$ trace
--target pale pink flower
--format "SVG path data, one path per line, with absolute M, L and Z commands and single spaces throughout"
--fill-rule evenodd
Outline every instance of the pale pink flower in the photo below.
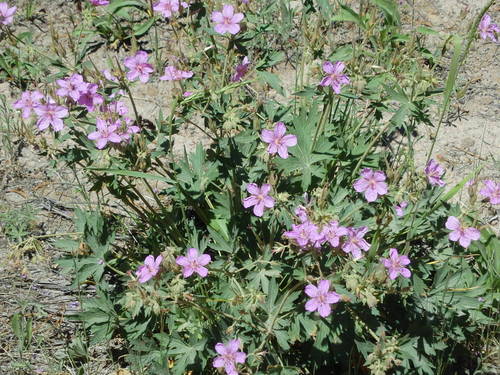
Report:
M 194 92 L 189 91 L 187 91 L 183 93 L 183 97 L 188 97 L 194 94 L 192 93 Z
M 67 97 L 69 96 L 72 100 L 76 102 L 79 98 L 81 94 L 87 90 L 87 85 L 84 81 L 82 75 L 75 73 L 70 76 L 64 79 L 60 79 L 56 81 L 59 87 L 56 92 L 57 95 L 61 97 Z
M 67 117 L 69 113 L 66 107 L 61 106 L 56 103 L 52 98 L 48 97 L 46 100 L 46 104 L 40 104 L 34 107 L 34 111 L 38 117 L 36 124 L 39 130 L 43 130 L 47 129 L 50 125 L 55 132 L 62 130 L 64 126 L 63 118 Z
M 380 260 L 382 264 L 386 267 L 389 273 L 389 279 L 394 280 L 399 274 L 408 279 L 411 275 L 410 269 L 403 267 L 410 264 L 409 258 L 405 255 L 399 255 L 397 249 L 391 248 L 389 252 L 389 258 L 381 258 Z
M 388 190 L 387 184 L 384 182 L 386 179 L 384 172 L 380 171 L 374 171 L 370 168 L 365 168 L 360 172 L 361 178 L 355 181 L 353 185 L 354 189 L 358 192 L 364 192 L 365 197 L 368 202 L 372 202 L 376 200 L 379 195 L 383 195 L 387 194 Z
M 104 6 L 109 4 L 109 0 L 89 0 L 90 3 L 95 6 Z
M 153 66 L 147 62 L 148 60 L 148 54 L 144 51 L 138 51 L 134 56 L 130 56 L 124 59 L 124 66 L 128 68 L 129 70 L 126 75 L 128 80 L 133 81 L 138 78 L 142 83 L 146 83 L 149 79 L 149 75 L 154 71 Z
M 172 81 L 178 81 L 183 79 L 190 78 L 194 75 L 192 71 L 185 71 L 177 69 L 175 66 L 167 66 L 164 71 L 164 75 L 158 78 L 161 80 Z
M 277 122 L 273 130 L 268 130 L 266 129 L 262 131 L 261 136 L 262 141 L 269 144 L 267 152 L 272 155 L 278 153 L 280 157 L 284 159 L 288 158 L 288 147 L 294 147 L 297 143 L 297 137 L 291 134 L 285 135 L 286 131 L 286 127 L 283 122 Z
M 346 227 L 340 226 L 338 221 L 334 220 L 323 226 L 322 231 L 323 236 L 325 241 L 329 242 L 332 247 L 338 247 L 340 243 L 340 237 L 348 235 L 349 232 Z
M 116 123 L 111 124 L 107 121 L 102 119 L 96 118 L 96 130 L 88 135 L 88 139 L 96 141 L 96 148 L 102 149 L 106 146 L 108 142 L 115 143 L 119 143 L 123 140 L 117 132 L 118 126 Z
M 329 61 L 323 62 L 323 71 L 327 74 L 320 83 L 321 86 L 331 86 L 336 94 L 340 94 L 342 86 L 350 83 L 348 76 L 342 73 L 345 68 L 345 64 L 343 62 L 339 62 L 333 63 Z
M 445 172 L 442 166 L 432 159 L 430 159 L 426 166 L 424 171 L 427 177 L 430 184 L 436 186 L 443 186 L 446 184 L 441 178 L 441 177 L 444 173 Z
M 224 34 L 227 32 L 234 35 L 240 31 L 240 27 L 239 23 L 243 20 L 244 16 L 243 13 L 234 13 L 234 8 L 232 5 L 224 4 L 223 7 L 222 12 L 214 11 L 211 17 L 212 21 L 216 23 L 214 28 L 217 33 Z
M 395 205 L 394 208 L 397 216 L 401 217 L 404 216 L 404 211 L 408 205 L 408 202 L 404 201 L 402 201 L 399 205 Z
M 13 103 L 13 108 L 22 110 L 22 118 L 26 119 L 29 118 L 32 112 L 36 106 L 41 104 L 41 100 L 45 97 L 38 91 L 26 91 L 22 93 L 22 94 L 20 99 Z
M 485 14 L 482 18 L 480 23 L 478 27 L 480 35 L 481 38 L 485 40 L 489 37 L 492 41 L 496 42 L 498 41 L 496 37 L 495 33 L 500 33 L 500 29 L 498 25 L 494 23 L 491 22 L 491 18 L 489 14 Z
M 472 240 L 479 240 L 480 236 L 480 232 L 478 229 L 471 227 L 464 227 L 457 218 L 453 216 L 449 216 L 445 224 L 446 228 L 453 231 L 449 235 L 449 239 L 454 242 L 458 241 L 461 246 L 465 248 L 468 248 Z
M 166 18 L 172 17 L 173 13 L 179 12 L 180 6 L 184 7 L 182 8 L 187 8 L 187 3 L 183 2 L 178 1 L 180 0 L 158 0 L 160 1 L 155 4 L 154 5 L 153 10 L 157 12 L 159 12 Z
M 138 279 L 139 283 L 144 283 L 148 281 L 158 274 L 163 258 L 160 254 L 156 259 L 151 254 L 145 258 L 144 264 L 140 266 L 136 272 Z
M 322 243 L 324 241 L 324 237 L 322 233 L 320 233 L 318 226 L 308 220 L 300 224 L 292 224 L 292 230 L 284 232 L 284 236 L 290 239 L 294 240 L 297 245 L 303 248 L 310 246 L 320 248 Z
M 207 254 L 200 254 L 196 248 L 189 248 L 186 256 L 178 256 L 176 259 L 176 264 L 183 267 L 183 277 L 186 278 L 190 277 L 193 273 L 197 273 L 200 276 L 204 278 L 208 275 L 208 270 L 205 266 L 211 262 L 211 257 Z
M 226 343 L 217 343 L 215 347 L 216 352 L 220 355 L 213 359 L 213 367 L 218 368 L 224 368 L 227 375 L 238 375 L 238 372 L 236 368 L 237 363 L 244 363 L 246 359 L 246 353 L 240 351 L 241 343 L 239 339 L 233 339 Z
M 295 209 L 294 213 L 298 218 L 301 223 L 303 223 L 309 220 L 308 217 L 307 210 L 304 206 L 300 205 Z
M 270 208 L 274 207 L 274 199 L 268 195 L 271 189 L 271 185 L 267 184 L 263 184 L 260 188 L 257 184 L 253 183 L 249 183 L 247 186 L 247 190 L 251 195 L 242 201 L 244 207 L 247 208 L 254 206 L 253 211 L 254 215 L 261 217 L 263 214 L 265 208 Z
M 485 186 L 480 190 L 480 194 L 487 198 L 489 198 L 489 202 L 494 205 L 496 205 L 500 204 L 500 183 L 497 183 L 491 180 L 485 180 L 484 183 Z
M 335 292 L 330 292 L 330 280 L 320 280 L 317 287 L 311 284 L 310 284 L 305 287 L 305 292 L 311 299 L 306 303 L 305 308 L 307 311 L 312 312 L 317 310 L 321 317 L 328 317 L 331 313 L 331 304 L 334 304 L 340 301 L 340 295 Z
M 99 106 L 104 103 L 104 99 L 101 95 L 97 93 L 98 85 L 93 83 L 85 83 L 85 88 L 80 93 L 77 103 L 81 105 L 85 106 L 88 112 L 94 112 L 95 108 Z
M 356 260 L 362 258 L 362 251 L 368 252 L 370 245 L 363 237 L 368 232 L 368 228 L 365 226 L 357 228 L 347 228 L 348 231 L 347 238 L 342 245 L 342 250 L 347 253 L 351 253 L 353 255 L 353 259 Z
M 7 25 L 12 23 L 14 15 L 18 7 L 14 6 L 9 8 L 9 7 L 8 3 L 4 2 L 0 2 L 0 24 Z
M 230 78 L 232 82 L 237 82 L 241 80 L 246 74 L 248 71 L 250 63 L 249 59 L 245 56 L 242 61 L 241 63 L 236 66 L 234 75 Z

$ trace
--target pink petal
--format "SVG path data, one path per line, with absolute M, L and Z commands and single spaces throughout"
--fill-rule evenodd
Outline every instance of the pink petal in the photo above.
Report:
M 244 207 L 245 208 L 249 208 L 249 207 L 257 205 L 259 202 L 259 201 L 255 196 L 251 196 L 244 199 L 243 199 L 242 203 Z
M 317 310 L 318 308 L 318 304 L 319 304 L 317 299 L 315 298 L 308 300 L 305 305 L 305 310 L 312 312 Z
M 183 267 L 183 277 L 186 278 L 190 277 L 194 272 L 195 271 L 190 265 Z
M 254 195 L 258 195 L 262 192 L 261 191 L 257 184 L 253 183 L 249 183 L 246 188 L 249 193 Z
M 361 178 L 357 180 L 356 180 L 353 185 L 354 189 L 358 192 L 364 192 L 369 186 L 369 182 L 365 178 Z
M 328 292 L 326 296 L 325 301 L 330 304 L 336 303 L 340 301 L 340 295 L 334 292 Z
M 260 201 L 254 206 L 253 211 L 254 215 L 260 217 L 262 217 L 264 212 L 264 206 L 263 202 Z
M 305 288 L 304 290 L 305 292 L 308 296 L 313 298 L 318 296 L 318 288 L 315 286 L 311 284 L 308 284 Z
M 461 225 L 459 220 L 455 217 L 453 216 L 449 216 L 446 222 L 445 227 L 450 230 L 455 230 L 460 229 Z
M 197 272 L 198 274 L 198 275 L 202 277 L 206 277 L 208 274 L 208 269 L 204 267 L 200 266 L 195 269 L 196 274 Z
M 231 5 L 225 4 L 223 5 L 222 14 L 223 16 L 229 18 L 233 17 L 234 13 L 234 7 Z
M 216 357 L 213 361 L 213 367 L 218 368 L 224 367 L 225 361 L 223 357 Z
M 288 158 L 288 154 L 287 147 L 286 145 L 281 145 L 277 147 L 277 149 L 278 153 L 281 158 L 286 159 Z
M 238 24 L 228 24 L 227 27 L 227 31 L 231 34 L 237 34 L 240 30 L 240 25 Z
M 468 238 L 472 240 L 479 240 L 480 236 L 480 232 L 478 229 L 470 227 L 471 228 L 466 228 L 464 232 L 465 232 L 464 235 Z
M 274 138 L 281 138 L 286 132 L 286 127 L 283 122 L 278 122 L 275 124 L 274 131 Z
M 191 260 L 197 259 L 198 257 L 198 250 L 195 248 L 189 248 L 187 252 L 187 258 Z
M 246 354 L 242 352 L 237 352 L 234 354 L 235 362 L 238 363 L 244 363 L 246 359 Z
M 225 345 L 221 343 L 217 343 L 215 347 L 216 352 L 221 355 L 223 355 L 227 354 L 227 351 Z
M 206 254 L 203 254 L 198 257 L 198 264 L 201 264 L 199 265 L 204 266 L 211 262 L 211 258 L 210 255 Z
M 235 353 L 239 350 L 241 343 L 239 339 L 232 339 L 226 344 L 226 348 L 227 352 L 231 353 Z
M 287 135 L 282 138 L 282 144 L 287 145 L 285 146 L 291 147 L 295 146 L 297 143 L 297 137 L 294 135 L 290 134 L 288 135 Z
M 270 208 L 274 207 L 274 203 L 275 203 L 274 199 L 272 197 L 266 196 L 263 201 L 265 207 Z
M 270 143 L 274 141 L 274 132 L 270 130 L 264 129 L 261 133 L 261 137 L 262 141 L 266 143 Z
M 325 61 L 323 64 L 323 71 L 328 74 L 330 75 L 334 73 L 335 70 L 334 67 L 333 63 L 329 61 Z
M 260 190 L 260 194 L 265 195 L 266 195 L 270 192 L 271 188 L 271 185 L 269 184 L 263 184 Z
M 449 239 L 452 241 L 458 241 L 461 237 L 462 234 L 461 233 L 459 230 L 454 230 L 456 231 L 452 231 L 449 235 Z
M 365 192 L 365 197 L 368 202 L 372 202 L 376 200 L 378 195 L 377 196 L 377 191 L 370 188 L 368 188 Z
M 318 284 L 318 288 L 319 294 L 325 294 L 329 291 L 330 285 L 330 281 L 328 280 L 320 280 Z
M 322 317 L 326 317 L 330 315 L 331 313 L 331 308 L 329 304 L 325 303 L 321 303 L 320 305 L 319 303 L 318 309 L 319 315 Z
M 234 23 L 238 23 L 242 21 L 244 17 L 243 13 L 237 13 L 231 18 L 231 22 Z
M 410 278 L 411 274 L 411 271 L 409 269 L 405 268 L 401 268 L 400 271 L 401 275 L 406 278 Z

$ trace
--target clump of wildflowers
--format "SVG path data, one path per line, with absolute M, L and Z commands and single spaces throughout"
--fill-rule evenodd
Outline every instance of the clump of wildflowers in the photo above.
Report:
M 461 246 L 465 248 L 468 248 L 472 240 L 478 240 L 480 237 L 480 232 L 477 228 L 463 226 L 457 218 L 453 216 L 449 216 L 445 224 L 446 228 L 452 231 L 449 235 L 449 240 L 456 242 L 458 241 Z
M 382 264 L 386 267 L 389 274 L 389 279 L 394 280 L 399 274 L 408 279 L 411 275 L 411 271 L 407 268 L 403 267 L 410 264 L 409 258 L 405 255 L 399 255 L 397 249 L 391 248 L 389 252 L 389 258 L 381 258 L 380 260 Z
M 124 61 L 124 66 L 128 68 L 129 70 L 126 75 L 128 80 L 133 81 L 138 78 L 143 83 L 148 82 L 150 73 L 152 73 L 154 70 L 153 66 L 147 62 L 148 60 L 148 54 L 144 51 L 139 51 L 133 56 L 126 57 Z
M 305 303 L 305 309 L 310 312 L 318 311 L 319 315 L 322 317 L 328 317 L 331 313 L 331 305 L 340 301 L 340 295 L 335 292 L 329 291 L 330 287 L 330 280 L 320 280 L 317 287 L 311 284 L 307 285 L 305 288 L 305 292 L 311 299 Z
M 479 31 L 480 37 L 485 40 L 489 38 L 493 41 L 496 42 L 498 41 L 496 36 L 495 34 L 500 32 L 500 27 L 496 24 L 491 22 L 491 17 L 489 14 L 485 14 L 482 18 L 478 27 Z
M 216 343 L 215 349 L 219 356 L 215 357 L 213 361 L 213 367 L 218 368 L 224 368 L 227 375 L 239 375 L 236 367 L 238 363 L 244 363 L 246 359 L 246 353 L 240 351 L 241 343 L 240 339 L 233 339 L 224 344 L 225 343 Z
M 271 187 L 269 184 L 264 184 L 259 188 L 258 184 L 252 183 L 247 184 L 247 190 L 251 195 L 242 201 L 244 208 L 254 207 L 253 210 L 254 215 L 261 217 L 263 214 L 265 208 L 270 208 L 274 207 L 274 198 L 270 197 L 269 194 Z
M 215 24 L 214 28 L 217 33 L 224 34 L 227 32 L 231 34 L 236 34 L 240 31 L 240 27 L 239 23 L 243 20 L 244 16 L 243 13 L 234 13 L 234 8 L 232 5 L 224 4 L 223 7 L 222 12 L 216 11 L 213 12 L 211 18 Z
M 11 24 L 13 22 L 13 18 L 15 13 L 18 7 L 14 6 L 9 8 L 9 7 L 8 3 L 4 2 L 0 2 L 0 24 L 5 25 Z
M 496 205 L 500 204 L 500 183 L 497 183 L 491 180 L 485 180 L 484 183 L 485 186 L 479 191 L 481 195 L 489 199 L 489 202 L 494 205 Z
M 362 251 L 368 252 L 370 245 L 364 238 L 364 236 L 368 231 L 368 227 L 364 226 L 357 228 L 347 228 L 347 238 L 342 245 L 342 250 L 347 253 L 351 253 L 353 255 L 353 259 L 356 260 L 362 258 Z
M 387 184 L 384 182 L 386 179 L 384 172 L 380 171 L 374 171 L 370 168 L 364 168 L 361 172 L 361 178 L 355 181 L 353 185 L 354 189 L 358 192 L 364 192 L 365 197 L 368 202 L 372 202 L 376 200 L 379 195 L 383 195 L 387 194 L 388 190 Z
M 197 273 L 200 276 L 204 278 L 208 275 L 208 270 L 205 266 L 211 262 L 211 257 L 207 254 L 199 254 L 198 249 L 194 248 L 190 248 L 187 252 L 186 256 L 179 256 L 176 258 L 176 262 L 179 266 L 183 267 L 183 277 L 186 278 L 190 277 L 193 273 Z
M 427 177 L 430 184 L 434 186 L 443 186 L 446 184 L 441 178 L 444 173 L 444 169 L 442 166 L 432 159 L 430 159 L 426 166 L 424 171 Z
M 288 158 L 288 147 L 296 146 L 297 142 L 297 137 L 291 134 L 285 135 L 286 131 L 286 127 L 283 122 L 277 122 L 273 130 L 262 130 L 261 137 L 262 141 L 269 144 L 267 152 L 272 155 L 278 153 L 280 157 L 284 159 Z
M 323 71 L 328 74 L 321 80 L 320 85 L 323 86 L 331 86 L 333 90 L 336 94 L 340 94 L 342 86 L 350 83 L 348 76 L 342 73 L 345 69 L 345 65 L 343 62 L 339 62 L 333 63 L 329 61 L 323 62 Z
M 177 69 L 175 66 L 167 66 L 164 71 L 164 75 L 158 78 L 161 80 L 172 81 L 178 81 L 183 79 L 190 78 L 194 75 L 192 71 L 185 71 Z
M 151 254 L 145 258 L 144 264 L 140 266 L 136 272 L 138 279 L 139 283 L 144 283 L 148 281 L 158 274 L 163 258 L 160 254 L 156 259 Z

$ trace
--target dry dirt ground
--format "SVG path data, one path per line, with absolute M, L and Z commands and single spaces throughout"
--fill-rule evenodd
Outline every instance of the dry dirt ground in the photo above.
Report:
M 4 232 L 8 225 L 24 229 L 29 233 L 25 242 L 17 243 L 0 232 L 0 373 L 5 375 L 18 374 L 76 374 L 71 363 L 66 360 L 68 344 L 77 336 L 78 327 L 65 317 L 78 309 L 78 296 L 70 291 L 68 278 L 54 265 L 53 260 L 62 254 L 53 245 L 52 240 L 74 230 L 72 223 L 73 209 L 84 204 L 77 190 L 82 188 L 71 171 L 52 169 L 48 160 L 38 154 L 38 150 L 19 138 L 11 141 L 15 148 L 8 152 L 4 149 L 0 152 L 0 213 L 14 213 L 7 219 L 0 219 Z M 500 82 L 498 44 L 480 41 L 474 44 L 458 82 L 467 89 L 458 101 L 454 101 L 447 119 L 436 141 L 433 157 L 445 164 L 447 171 L 447 180 L 452 184 L 459 181 L 478 166 L 483 165 L 479 178 L 500 179 L 500 136 L 498 95 Z M 419 23 L 447 33 L 464 33 L 469 21 L 487 0 L 414 0 L 416 15 Z M 147 91 L 137 93 L 141 113 L 146 114 L 167 105 L 166 101 L 172 88 L 169 84 L 159 82 L 148 86 Z M 11 317 L 17 313 L 22 313 L 26 322 L 32 320 L 33 337 L 29 346 L 21 350 L 10 326 Z M 44 4 L 46 18 L 55 23 L 66 25 L 68 14 L 74 13 L 75 5 L 70 1 L 38 2 Z M 86 374 L 110 374 L 118 369 L 107 362 L 107 347 L 90 349 L 91 365 Z M 424 136 L 416 146 L 416 163 L 423 167 L 435 128 L 422 127 L 419 132 Z M 189 127 L 183 131 L 176 142 L 180 145 L 192 150 L 201 135 Z M 7 84 L 0 82 L 0 91 L 10 103 L 15 95 Z M 481 212 L 498 229 L 498 210 Z M 500 6 L 495 4 L 490 13 L 495 21 L 500 22 Z M 404 11 L 410 12 L 412 0 L 404 0 L 402 6 Z M 469 205 L 468 197 L 464 194 L 459 198 L 462 204 Z M 26 1 L 9 1 L 21 7 Z

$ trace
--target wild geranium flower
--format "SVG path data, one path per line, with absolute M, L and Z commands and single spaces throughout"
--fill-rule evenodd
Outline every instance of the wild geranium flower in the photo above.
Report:
M 95 108 L 99 106 L 104 103 L 104 99 L 101 95 L 97 93 L 98 85 L 93 83 L 86 83 L 85 85 L 86 87 L 80 93 L 77 103 L 86 107 L 87 111 L 94 112 Z
M 480 35 L 481 38 L 485 40 L 489 37 L 492 41 L 497 42 L 497 39 L 495 33 L 500 33 L 500 29 L 498 25 L 494 23 L 491 22 L 491 17 L 489 14 L 485 14 L 482 18 L 478 27 Z
M 247 186 L 247 190 L 251 195 L 243 200 L 242 203 L 245 208 L 254 207 L 253 210 L 254 215 L 261 217 L 263 214 L 265 208 L 270 208 L 274 207 L 274 199 L 268 195 L 271 189 L 271 185 L 267 184 L 264 184 L 260 187 L 254 183 L 249 183 Z
M 238 375 L 238 372 L 236 368 L 237 363 L 244 363 L 246 359 L 246 353 L 239 351 L 241 346 L 241 341 L 238 339 L 234 339 L 227 342 L 226 344 L 222 343 L 216 343 L 215 350 L 220 355 L 216 357 L 213 362 L 213 367 L 218 368 L 224 368 L 227 375 Z
M 297 142 L 297 137 L 291 134 L 285 135 L 286 131 L 286 127 L 283 122 L 277 122 L 273 130 L 268 130 L 266 129 L 262 131 L 261 136 L 262 141 L 269 144 L 267 152 L 272 155 L 278 153 L 280 157 L 284 159 L 288 158 L 288 147 L 296 146 Z
M 211 262 L 211 257 L 207 254 L 200 254 L 196 248 L 189 248 L 186 256 L 178 256 L 176 259 L 176 264 L 183 267 L 183 277 L 186 278 L 190 277 L 193 273 L 197 273 L 200 276 L 204 278 L 208 275 L 208 270 L 205 266 Z
M 324 77 L 320 83 L 321 86 L 331 86 L 333 90 L 336 94 L 340 94 L 342 86 L 350 83 L 348 76 L 342 73 L 345 68 L 345 64 L 343 62 L 339 62 L 333 63 L 329 61 L 323 62 L 323 71 L 328 75 Z
M 68 116 L 68 112 L 67 108 L 59 105 L 51 98 L 49 96 L 46 100 L 46 104 L 40 104 L 34 107 L 34 111 L 38 117 L 36 124 L 39 130 L 43 131 L 44 130 L 51 126 L 54 131 L 57 132 L 63 129 L 64 123 L 62 119 Z
M 185 71 L 177 69 L 175 66 L 167 66 L 164 71 L 164 75 L 158 78 L 161 80 L 172 81 L 178 81 L 184 79 L 189 78 L 193 76 L 193 72 L 191 71 Z
M 353 185 L 354 189 L 358 192 L 364 192 L 365 197 L 368 202 L 372 202 L 376 200 L 379 195 L 385 195 L 388 191 L 387 185 L 384 181 L 387 179 L 383 171 L 374 171 L 370 168 L 364 168 L 361 172 L 361 178 L 355 181 Z
M 409 258 L 405 255 L 399 255 L 397 249 L 391 248 L 389 252 L 389 258 L 381 258 L 380 260 L 382 264 L 386 267 L 389 273 L 389 279 L 394 280 L 399 274 L 408 279 L 411 275 L 410 269 L 403 267 L 410 264 Z
M 136 272 L 138 279 L 139 283 L 144 283 L 148 281 L 158 274 L 163 258 L 160 254 L 156 259 L 151 254 L 145 258 L 144 264 L 140 266 Z
M 134 123 L 132 119 L 128 117 L 124 117 L 123 119 L 119 119 L 115 121 L 115 123 L 118 127 L 117 134 L 119 135 L 123 142 L 128 142 L 133 134 L 135 134 L 140 132 L 140 128 Z
M 223 7 L 222 12 L 214 11 L 211 17 L 212 21 L 215 22 L 214 28 L 217 33 L 224 34 L 227 32 L 234 35 L 240 31 L 240 27 L 239 23 L 243 20 L 244 16 L 243 13 L 234 13 L 234 8 L 232 5 L 224 4 Z
M 395 205 L 394 208 L 397 216 L 401 217 L 404 216 L 404 211 L 408 205 L 408 202 L 404 201 L 402 201 L 399 205 Z
M 365 226 L 357 228 L 347 228 L 347 238 L 342 245 L 342 250 L 347 253 L 351 253 L 353 255 L 353 259 L 356 260 L 362 258 L 362 251 L 368 252 L 370 245 L 363 237 L 368 232 L 368 228 Z
M 108 142 L 115 143 L 119 143 L 123 140 L 117 132 L 119 126 L 115 123 L 110 124 L 108 121 L 97 118 L 96 121 L 96 125 L 97 131 L 93 132 L 88 135 L 88 139 L 96 141 L 96 148 L 102 149 L 106 146 Z
M 114 113 L 120 115 L 118 116 L 123 116 L 127 115 L 129 110 L 128 109 L 126 105 L 121 101 L 116 101 L 112 102 L 108 103 L 110 104 L 105 104 L 101 105 L 100 110 L 101 112 Z
M 349 232 L 346 227 L 340 226 L 338 221 L 334 220 L 323 226 L 322 230 L 322 234 L 324 238 L 324 240 L 328 242 L 332 247 L 338 247 L 340 243 L 340 237 L 348 235 Z
M 61 97 L 67 97 L 69 96 L 72 100 L 76 102 L 79 98 L 82 92 L 85 92 L 87 89 L 87 85 L 84 81 L 82 76 L 76 73 L 64 79 L 60 79 L 56 81 L 59 87 L 56 92 L 57 95 Z
M 109 0 L 89 0 L 90 3 L 95 6 L 104 6 L 109 4 Z
M 317 287 L 311 284 L 310 284 L 305 287 L 305 292 L 311 299 L 305 304 L 305 309 L 310 312 L 317 311 L 321 317 L 328 317 L 331 313 L 331 305 L 340 301 L 340 295 L 335 292 L 330 292 L 330 280 L 320 280 Z
M 307 211 L 305 207 L 301 205 L 299 205 L 295 210 L 294 212 L 295 214 L 299 219 L 301 223 L 303 223 L 309 220 L 308 217 Z
M 238 82 L 247 74 L 250 63 L 249 59 L 245 56 L 242 61 L 241 63 L 236 66 L 234 75 L 230 78 L 232 82 Z
M 35 90 L 36 91 L 27 91 L 23 92 L 20 99 L 13 103 L 13 108 L 22 110 L 22 118 L 26 119 L 30 117 L 33 111 L 36 106 L 41 104 L 41 100 L 45 97 L 40 92 Z
M 308 220 L 300 224 L 292 224 L 292 230 L 284 232 L 284 236 L 290 239 L 295 241 L 298 246 L 305 248 L 310 245 L 311 245 L 317 248 L 321 247 L 321 243 L 324 241 L 324 237 L 320 232 L 318 226 Z
M 0 2 L 0 24 L 7 25 L 12 23 L 14 15 L 18 7 L 14 6 L 9 8 L 9 7 L 8 3 L 4 2 Z
M 174 13 L 179 12 L 180 6 L 187 8 L 187 5 L 188 6 L 186 2 L 181 2 L 178 0 L 160 0 L 160 1 L 155 4 L 154 3 L 153 9 L 154 11 L 159 12 L 166 18 L 171 18 Z
M 147 62 L 148 60 L 148 54 L 144 51 L 138 51 L 134 56 L 130 56 L 124 59 L 124 64 L 129 70 L 126 75 L 128 80 L 133 81 L 138 78 L 142 83 L 146 83 L 149 79 L 149 75 L 154 71 L 153 66 Z
M 456 242 L 458 241 L 461 246 L 465 248 L 468 248 L 472 240 L 478 240 L 480 237 L 480 232 L 478 229 L 471 227 L 464 227 L 457 218 L 453 216 L 449 216 L 445 224 L 446 228 L 453 231 L 449 235 L 449 240 Z
M 427 177 L 430 184 L 436 186 L 444 186 L 445 182 L 441 179 L 441 177 L 444 173 L 445 172 L 442 166 L 432 159 L 430 159 L 426 166 L 424 171 Z
M 500 183 L 497 183 L 491 180 L 485 180 L 484 183 L 485 186 L 480 190 L 480 194 L 487 198 L 489 198 L 489 202 L 494 205 L 496 205 L 500 204 Z

